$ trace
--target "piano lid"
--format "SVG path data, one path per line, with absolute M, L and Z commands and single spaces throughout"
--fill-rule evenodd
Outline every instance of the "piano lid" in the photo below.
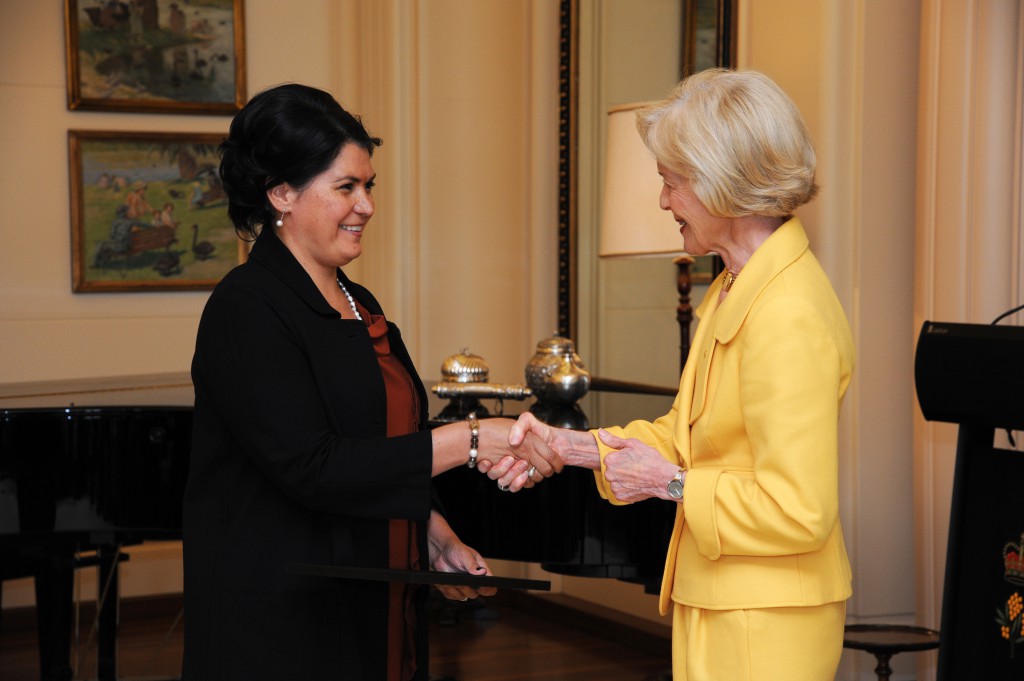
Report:
M 192 407 L 194 403 L 194 392 L 190 375 L 187 371 L 153 374 L 0 384 L 0 412 L 13 409 L 51 408 L 56 407 L 170 406 Z

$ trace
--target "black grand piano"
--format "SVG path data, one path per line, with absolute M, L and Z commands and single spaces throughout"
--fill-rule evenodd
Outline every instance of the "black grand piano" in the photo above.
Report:
M 123 546 L 149 540 L 179 538 L 192 420 L 193 389 L 187 374 L 166 374 L 115 379 L 0 385 L 0 579 L 35 576 L 42 679 L 70 679 L 69 652 L 71 635 L 73 570 L 93 563 L 99 566 L 96 678 L 100 681 L 116 680 L 117 568 Z M 538 563 L 549 571 L 561 574 L 618 579 L 639 583 L 654 593 L 659 586 L 674 508 L 656 500 L 615 508 L 597 496 L 591 471 L 570 468 L 536 488 L 516 495 L 499 492 L 493 482 L 478 472 L 462 467 L 439 476 L 436 482 L 452 526 L 466 542 L 492 558 Z M 672 402 L 664 397 L 636 396 L 652 400 L 650 417 L 660 415 Z M 509 412 L 528 408 L 530 404 L 505 402 Z M 580 403 L 585 411 L 590 395 Z
M 191 436 L 193 392 L 188 374 L 165 374 L 124 378 L 0 385 L 0 579 L 35 577 L 41 678 L 48 681 L 73 677 L 69 657 L 72 626 L 72 590 L 74 569 L 98 565 L 97 680 L 116 679 L 117 578 L 119 561 L 126 557 L 120 548 L 143 541 L 180 538 L 181 508 Z

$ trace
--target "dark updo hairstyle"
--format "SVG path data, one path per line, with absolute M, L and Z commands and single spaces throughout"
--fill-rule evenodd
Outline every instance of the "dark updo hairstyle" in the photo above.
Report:
M 278 217 L 266 194 L 269 189 L 283 183 L 302 190 L 318 175 L 330 167 L 346 143 L 356 143 L 371 155 L 383 140 L 369 135 L 359 118 L 344 110 L 330 94 L 318 89 L 298 84 L 285 84 L 265 90 L 253 97 L 232 120 L 228 136 L 220 146 L 220 162 L 219 174 L 228 198 L 228 215 L 242 238 L 255 238 L 263 228 L 271 227 Z

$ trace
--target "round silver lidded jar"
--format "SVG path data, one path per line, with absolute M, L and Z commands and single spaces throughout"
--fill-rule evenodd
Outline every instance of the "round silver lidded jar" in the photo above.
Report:
M 591 377 L 575 350 L 573 340 L 556 335 L 538 342 L 534 356 L 528 362 L 525 369 L 526 382 L 539 402 L 564 405 L 574 405 L 589 391 Z

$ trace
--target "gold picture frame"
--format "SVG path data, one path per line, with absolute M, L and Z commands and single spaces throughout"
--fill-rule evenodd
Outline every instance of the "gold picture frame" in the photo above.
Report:
M 67 80 L 67 105 L 70 110 L 97 110 L 154 113 L 217 114 L 230 115 L 238 111 L 246 100 L 246 80 L 243 0 L 65 0 L 65 17 Z
M 226 213 L 227 200 L 217 172 L 217 149 L 224 135 L 209 133 L 153 133 L 70 130 L 69 138 L 73 292 L 98 292 L 186 290 L 212 289 L 218 281 L 245 257 L 245 249 Z

